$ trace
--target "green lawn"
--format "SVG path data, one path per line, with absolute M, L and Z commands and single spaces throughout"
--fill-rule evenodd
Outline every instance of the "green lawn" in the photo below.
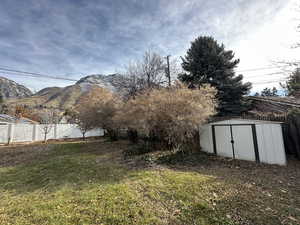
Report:
M 300 218 L 300 193 L 299 189 L 300 171 L 299 162 L 293 162 L 292 166 L 285 168 L 273 166 L 260 166 L 253 163 L 239 162 L 231 162 L 200 154 L 187 157 L 185 163 L 175 161 L 170 164 L 161 164 L 153 163 L 149 165 L 142 159 L 155 158 L 150 161 L 156 160 L 157 155 L 137 157 L 125 160 L 121 151 L 133 147 L 124 141 L 112 143 L 102 140 L 98 142 L 83 143 L 55 144 L 4 148 L 0 148 L 0 224 L 26 225 L 61 224 L 100 224 L 111 225 L 142 224 L 172 224 L 176 225 L 217 224 L 299 224 Z

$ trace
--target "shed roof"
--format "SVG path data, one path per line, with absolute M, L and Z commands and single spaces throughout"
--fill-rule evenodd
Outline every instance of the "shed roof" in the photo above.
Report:
M 272 121 L 258 120 L 250 119 L 234 118 L 227 119 L 229 118 L 225 119 L 221 119 L 217 121 L 213 121 L 208 124 L 211 124 L 213 125 L 218 124 L 282 124 L 282 122 Z

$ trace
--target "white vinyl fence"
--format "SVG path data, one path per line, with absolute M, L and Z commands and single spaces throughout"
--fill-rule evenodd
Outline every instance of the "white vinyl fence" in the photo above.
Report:
M 8 124 L 6 125 L 0 125 L 0 143 L 27 142 L 43 141 L 45 133 L 43 129 L 45 125 L 39 124 Z M 82 134 L 79 128 L 74 124 L 54 124 L 49 126 L 50 130 L 47 136 L 47 140 L 52 139 L 77 138 L 81 138 Z M 96 129 L 90 131 L 85 134 L 85 137 L 95 137 L 104 135 L 104 129 Z

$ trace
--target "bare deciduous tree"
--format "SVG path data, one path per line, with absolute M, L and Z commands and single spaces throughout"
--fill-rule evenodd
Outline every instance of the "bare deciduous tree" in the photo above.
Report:
M 47 140 L 47 136 L 53 128 L 59 121 L 60 116 L 58 111 L 53 109 L 46 109 L 42 111 L 41 111 L 36 114 L 36 119 L 37 117 L 40 123 L 40 126 L 43 132 L 44 136 L 44 141 L 46 144 Z
M 81 132 L 83 140 L 85 140 L 85 136 L 87 132 L 95 128 L 96 123 L 95 125 L 94 115 L 90 108 L 88 106 L 84 105 L 79 105 L 74 109 L 68 110 L 68 112 L 66 114 L 68 122 L 73 123 L 71 124 L 76 124 L 79 129 Z
M 165 72 L 166 74 L 166 63 L 165 59 L 158 54 L 149 50 L 145 52 L 142 61 L 138 61 L 131 63 L 126 67 L 126 71 L 123 83 L 122 84 L 126 97 L 134 96 L 139 93 L 147 89 L 158 87 L 164 84 L 166 81 Z

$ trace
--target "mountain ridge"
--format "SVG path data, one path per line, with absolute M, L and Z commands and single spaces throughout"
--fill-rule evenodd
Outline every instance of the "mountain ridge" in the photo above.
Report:
M 3 99 L 16 98 L 28 97 L 32 95 L 33 94 L 30 89 L 29 89 L 23 85 L 19 84 L 18 83 L 14 81 L 4 77 L 0 77 L 0 93 L 3 98 Z
M 118 74 L 111 74 L 107 75 L 99 74 L 92 74 L 81 78 L 74 84 L 69 86 L 63 87 L 49 87 L 42 89 L 36 93 L 25 97 L 20 99 L 18 98 L 9 99 L 6 104 L 13 105 L 26 105 L 30 107 L 50 107 L 59 108 L 63 110 L 71 107 L 75 105 L 80 97 L 84 94 L 89 91 L 95 86 L 99 87 L 106 88 L 113 92 L 119 92 L 121 83 L 125 76 Z

